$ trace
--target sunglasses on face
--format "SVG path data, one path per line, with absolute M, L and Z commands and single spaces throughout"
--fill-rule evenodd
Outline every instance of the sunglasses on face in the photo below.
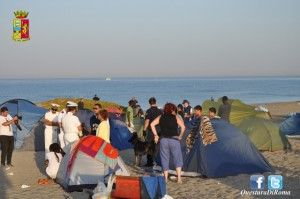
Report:
M 57 109 L 53 108 L 50 109 L 53 111 L 57 111 Z

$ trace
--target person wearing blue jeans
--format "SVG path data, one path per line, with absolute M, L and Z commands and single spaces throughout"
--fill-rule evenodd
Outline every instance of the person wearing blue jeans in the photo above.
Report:
M 162 115 L 157 117 L 151 124 L 151 129 L 154 135 L 154 140 L 156 144 L 160 139 L 160 153 L 161 163 L 164 174 L 165 180 L 168 181 L 168 174 L 170 157 L 172 157 L 174 166 L 175 166 L 177 175 L 177 182 L 182 184 L 181 176 L 181 172 L 183 164 L 182 153 L 180 143 L 180 139 L 181 141 L 185 128 L 184 123 L 180 117 L 176 113 L 176 106 L 171 103 L 167 103 L 164 107 L 164 111 Z M 161 130 L 160 133 L 160 138 L 158 135 L 156 129 L 156 125 L 159 125 Z M 179 134 L 178 129 L 181 129 Z

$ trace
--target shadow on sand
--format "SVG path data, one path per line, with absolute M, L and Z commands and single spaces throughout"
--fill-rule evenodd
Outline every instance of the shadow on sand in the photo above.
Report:
M 0 197 L 1 199 L 5 199 L 8 198 L 7 191 L 7 190 L 11 185 L 11 184 L 8 178 L 7 179 L 5 168 L 0 168 Z

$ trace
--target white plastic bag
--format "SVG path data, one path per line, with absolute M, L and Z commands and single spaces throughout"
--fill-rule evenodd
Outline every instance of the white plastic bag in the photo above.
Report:
M 31 186 L 23 184 L 21 187 L 23 189 L 29 188 Z
M 162 199 L 172 199 L 174 198 L 166 194 Z

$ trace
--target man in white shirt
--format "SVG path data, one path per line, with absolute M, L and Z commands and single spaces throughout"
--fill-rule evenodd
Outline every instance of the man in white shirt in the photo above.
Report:
M 7 166 L 12 166 L 11 162 L 13 150 L 14 148 L 14 139 L 12 125 L 13 124 L 18 120 L 18 117 L 16 116 L 13 118 L 9 115 L 7 107 L 2 107 L 0 111 L 1 112 L 0 119 L 0 135 L 1 155 L 1 166 L 5 166 L 5 161 L 6 159 Z
M 58 136 L 60 147 L 63 149 L 65 146 L 64 137 L 64 133 L 62 125 L 62 120 L 66 114 L 67 113 L 67 109 L 65 107 L 58 115 L 58 120 L 60 131 L 59 135 Z M 67 105 L 66 106 L 67 108 Z
M 59 106 L 60 105 L 52 103 L 54 104 L 51 104 L 51 108 L 45 115 L 44 121 L 45 127 L 45 131 L 44 135 L 45 139 L 45 158 L 47 155 L 48 152 L 49 154 L 49 146 L 53 143 L 57 143 L 58 133 L 59 126 L 58 121 L 58 113 L 57 111 Z
M 76 113 L 77 104 L 73 102 L 69 101 L 67 104 L 67 114 L 63 117 L 62 121 L 62 125 L 64 133 L 64 140 L 66 145 L 67 145 L 77 140 L 79 140 L 79 136 L 83 135 L 82 134 L 82 127 L 80 122 L 77 116 L 74 115 L 75 111 Z

